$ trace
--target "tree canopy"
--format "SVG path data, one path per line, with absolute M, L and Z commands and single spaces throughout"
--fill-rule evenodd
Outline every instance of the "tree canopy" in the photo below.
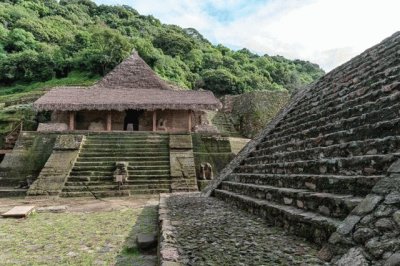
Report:
M 143 16 L 131 7 L 98 5 L 89 0 L 7 0 L 0 3 L 0 85 L 9 85 L 18 82 L 34 82 L 66 77 L 72 72 L 86 72 L 93 76 L 104 75 L 130 54 L 132 49 L 136 49 L 145 61 L 163 78 L 188 89 L 210 89 L 218 95 L 240 93 L 258 90 L 293 90 L 318 78 L 325 73 L 317 65 L 303 60 L 289 60 L 280 56 L 257 55 L 246 49 L 235 51 L 222 45 L 213 45 L 196 30 L 192 28 L 184 29 L 174 25 L 163 24 L 152 16 Z

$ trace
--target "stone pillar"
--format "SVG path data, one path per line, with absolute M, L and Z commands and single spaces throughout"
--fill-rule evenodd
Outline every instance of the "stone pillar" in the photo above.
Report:
M 153 132 L 157 131 L 157 113 L 155 109 L 153 112 Z
M 188 132 L 191 132 L 192 130 L 192 112 L 190 109 L 188 112 Z
M 69 112 L 69 130 L 71 131 L 75 130 L 75 112 L 71 112 L 73 111 Z
M 112 131 L 112 114 L 110 110 L 107 115 L 107 131 Z

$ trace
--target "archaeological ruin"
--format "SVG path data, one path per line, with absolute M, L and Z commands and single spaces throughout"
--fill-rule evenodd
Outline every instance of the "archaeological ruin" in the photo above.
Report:
M 205 190 L 205 195 L 211 195 L 243 209 L 308 240 L 318 244 L 321 248 L 319 258 L 342 265 L 399 265 L 400 261 L 400 153 L 400 31 L 332 71 L 294 96 L 291 101 L 265 129 L 243 149 Z

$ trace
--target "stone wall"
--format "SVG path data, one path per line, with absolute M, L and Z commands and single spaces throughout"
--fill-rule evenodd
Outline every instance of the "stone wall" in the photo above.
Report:
M 400 159 L 392 165 L 388 171 L 388 176 L 378 182 L 367 197 L 356 207 L 332 235 L 328 242 L 320 252 L 321 258 L 327 260 L 333 259 L 337 265 L 400 265 Z
M 170 151 L 170 165 L 171 187 L 171 192 L 188 191 L 197 191 L 196 178 L 194 157 L 193 153 L 193 149 L 192 138 L 190 134 L 184 135 L 170 135 L 170 142 L 169 147 Z
M 29 180 L 32 182 L 36 179 L 52 152 L 55 141 L 58 134 L 50 133 L 22 132 L 20 135 L 12 152 L 6 155 L 0 165 L 0 186 L 5 187 L 13 187 L 17 186 L 22 182 Z
M 267 91 L 254 91 L 256 92 L 251 92 L 240 95 L 232 96 L 225 96 L 224 101 L 224 111 L 230 114 L 235 127 L 239 130 L 240 134 L 246 137 L 251 138 L 255 137 L 263 128 L 266 124 L 270 122 L 284 106 L 286 106 L 290 98 L 290 94 L 285 91 L 281 92 Z
M 68 176 L 78 156 L 81 146 L 83 142 L 84 136 L 80 135 L 59 135 L 56 140 L 53 151 L 40 173 L 37 179 L 30 187 L 27 193 L 28 196 L 58 196 L 61 192 Z

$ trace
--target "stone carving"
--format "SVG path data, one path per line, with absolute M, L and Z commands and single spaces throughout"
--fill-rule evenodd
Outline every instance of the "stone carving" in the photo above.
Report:
M 212 165 L 209 163 L 202 163 L 200 166 L 200 170 L 201 178 L 204 180 L 213 180 L 214 178 Z
M 126 162 L 116 162 L 116 168 L 113 174 L 114 180 L 118 185 L 118 190 L 128 179 L 128 163 Z

